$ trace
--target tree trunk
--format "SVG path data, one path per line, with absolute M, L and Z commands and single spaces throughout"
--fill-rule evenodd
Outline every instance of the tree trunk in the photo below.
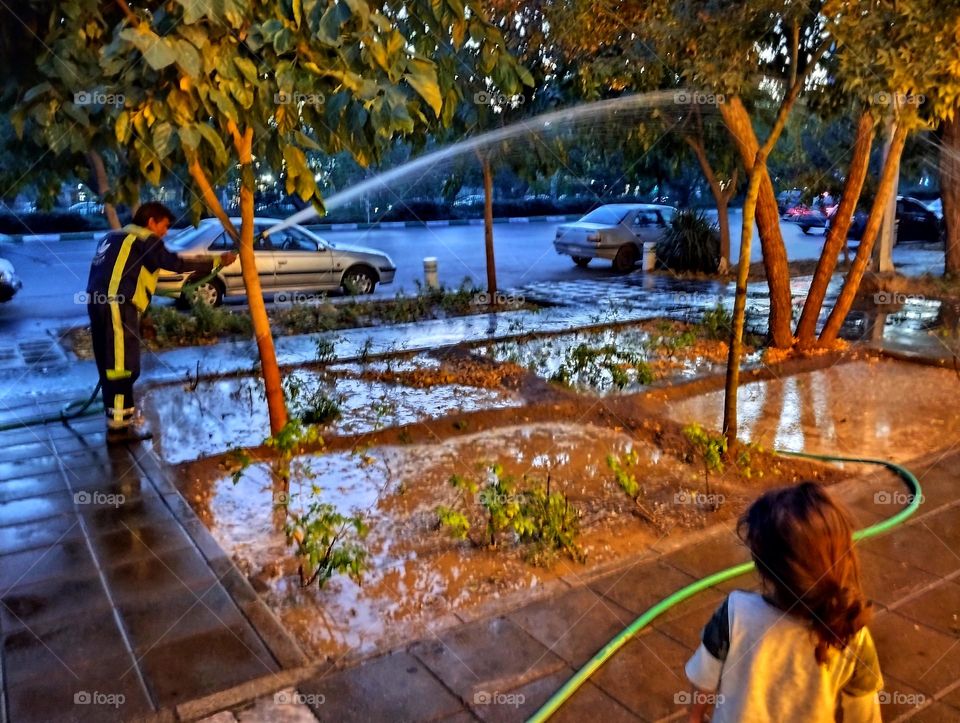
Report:
M 240 234 L 225 211 L 215 191 L 211 185 L 197 157 L 193 157 L 189 162 L 188 169 L 198 188 L 204 201 L 208 208 L 221 223 L 226 232 L 239 244 L 240 240 Z
M 493 172 L 489 157 L 483 156 L 482 161 L 484 192 L 485 197 L 484 204 L 484 231 L 486 262 L 487 290 L 490 305 L 494 304 L 497 294 L 497 285 L 493 236 Z
M 839 204 L 823 246 L 797 328 L 798 345 L 802 349 L 810 349 L 816 345 L 816 325 L 819 318 L 829 282 L 835 270 L 838 256 L 841 250 L 846 247 L 849 228 L 858 203 L 869 164 L 871 147 L 875 132 L 875 124 L 869 113 L 863 112 L 858 124 L 852 158 Z
M 727 442 L 728 451 L 732 453 L 737 444 L 738 431 L 737 414 L 737 397 L 745 315 L 747 284 L 749 274 L 754 215 L 757 209 L 758 197 L 765 171 L 764 157 L 758 153 L 749 173 L 749 179 L 743 209 L 740 255 L 738 265 L 736 291 L 726 373 L 723 426 L 722 430 Z
M 242 136 L 234 127 L 232 131 L 241 169 L 240 203 L 241 221 L 239 252 L 242 275 L 247 296 L 253 329 L 259 352 L 264 381 L 272 435 L 277 435 L 287 424 L 287 412 L 275 350 L 268 317 L 266 311 L 254 254 L 254 194 L 255 182 L 252 163 L 252 150 L 253 130 L 249 127 Z
M 819 338 L 819 346 L 831 346 L 836 340 L 842 324 L 849 312 L 866 268 L 869 262 L 888 200 L 895 186 L 896 174 L 907 133 L 906 126 L 900 122 L 896 128 L 888 156 L 884 165 L 876 196 L 853 263 L 845 279 L 839 296 Z
M 121 225 L 115 208 L 113 204 L 105 200 L 105 196 L 109 193 L 109 185 L 104 162 L 101 155 L 96 151 L 90 150 L 87 155 L 88 160 L 93 176 L 94 184 L 100 197 L 103 208 L 103 212 L 111 229 L 120 229 Z
M 945 230 L 945 275 L 952 277 L 960 276 L 960 107 L 956 107 L 952 120 L 941 122 L 940 180 Z
M 736 186 L 736 172 L 729 187 L 725 191 L 721 186 L 707 155 L 702 139 L 685 135 L 684 138 L 693 151 L 699 163 L 702 172 L 709 186 L 717 207 L 721 247 L 719 270 L 724 274 L 730 266 L 730 234 L 728 205 Z
M 759 232 L 770 299 L 769 332 L 774 347 L 789 348 L 793 345 L 792 326 L 792 302 L 787 255 L 781 232 L 779 213 L 773 188 L 764 162 L 759 181 L 759 193 L 756 206 L 756 221 Z M 718 106 L 722 117 L 736 144 L 745 168 L 753 169 L 759 146 L 749 115 L 738 97 L 733 96 Z

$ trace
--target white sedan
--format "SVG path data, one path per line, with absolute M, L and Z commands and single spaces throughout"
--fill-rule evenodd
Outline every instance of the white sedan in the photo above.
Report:
M 562 225 L 557 229 L 554 245 L 558 254 L 571 256 L 577 266 L 586 267 L 594 257 L 612 260 L 614 269 L 624 272 L 631 270 L 642 256 L 644 243 L 659 241 L 676 212 L 674 207 L 655 204 L 608 204 L 595 209 L 576 222 Z
M 255 221 L 254 254 L 262 288 L 265 293 L 290 292 L 310 292 L 340 290 L 349 294 L 371 294 L 377 284 L 388 284 L 393 281 L 396 268 L 389 256 L 375 249 L 332 243 L 298 225 L 288 226 L 271 233 L 264 233 L 281 222 L 275 219 L 258 217 Z M 197 228 L 190 228 L 169 239 L 166 244 L 170 250 L 185 256 L 215 254 L 235 249 L 235 244 L 217 219 L 203 219 Z M 197 288 L 196 295 L 212 306 L 220 305 L 224 296 L 245 295 L 239 259 L 218 272 L 215 277 Z M 168 295 L 176 295 L 190 275 L 160 272 L 157 289 Z M 233 219 L 234 225 L 240 228 L 240 219 Z

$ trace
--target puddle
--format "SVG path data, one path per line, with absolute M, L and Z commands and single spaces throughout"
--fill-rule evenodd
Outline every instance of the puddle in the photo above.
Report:
M 145 407 L 155 429 L 163 429 L 163 437 L 155 442 L 165 463 L 175 464 L 221 453 L 236 447 L 260 445 L 269 434 L 269 422 L 261 379 L 254 376 L 201 382 L 193 392 L 179 384 L 155 388 L 147 392 Z M 324 433 L 357 434 L 459 412 L 520 406 L 524 401 L 518 394 L 504 389 L 491 389 L 452 384 L 443 384 L 422 388 L 302 370 L 295 373 L 297 393 L 290 405 L 291 412 L 314 406 L 320 395 L 336 402 L 341 413 L 339 418 L 320 428 Z M 395 362 L 393 368 L 399 371 L 433 367 L 434 359 Z M 360 373 L 361 365 L 339 365 L 334 369 L 341 373 Z M 368 370 L 382 369 L 385 364 L 367 365 Z
M 518 364 L 547 380 L 567 379 L 572 388 L 603 393 L 632 393 L 648 386 L 651 380 L 644 378 L 641 367 L 647 363 L 656 381 L 670 377 L 681 380 L 724 370 L 726 360 L 726 343 L 697 339 L 683 325 L 671 322 L 648 322 L 642 325 L 556 335 L 483 345 L 476 348 L 475 352 L 499 361 Z M 744 358 L 747 365 L 756 362 L 760 355 L 753 353 Z
M 745 383 L 738 392 L 739 425 L 741 437 L 772 448 L 907 460 L 954 443 L 960 438 L 960 380 L 952 370 L 888 361 L 869 360 L 845 363 L 826 369 L 774 380 Z M 683 424 L 695 421 L 718 428 L 722 425 L 723 392 L 717 391 L 683 400 L 672 401 L 665 413 Z
M 518 480 L 525 474 L 543 481 L 550 471 L 552 489 L 564 491 L 581 512 L 581 543 L 591 565 L 642 553 L 661 536 L 634 514 L 635 504 L 622 493 L 606 466 L 606 455 L 636 448 L 640 461 L 638 473 L 654 506 L 659 496 L 673 500 L 677 480 L 690 478 L 692 467 L 660 452 L 652 443 L 634 440 L 611 429 L 572 424 L 547 424 L 507 428 L 453 439 L 433 445 L 371 448 L 367 464 L 346 452 L 309 457 L 319 498 L 345 511 L 365 510 L 370 529 L 365 542 L 369 568 L 360 585 L 338 574 L 322 589 L 302 587 L 282 534 L 283 519 L 272 503 L 279 489 L 266 465 L 252 467 L 236 487 L 228 476 L 209 482 L 191 481 L 183 491 L 219 543 L 254 581 L 264 598 L 303 645 L 315 655 L 336 655 L 349 650 L 367 652 L 389 641 L 418 637 L 459 611 L 538 586 L 583 567 L 567 560 L 547 570 L 525 563 L 517 548 L 486 549 L 452 539 L 446 530 L 438 529 L 436 506 L 453 504 L 457 491 L 448 483 L 452 473 L 482 479 L 482 463 L 497 461 Z M 291 485 L 292 507 L 308 503 L 314 492 Z M 688 505 L 675 514 L 691 515 L 693 527 L 704 524 L 696 509 Z

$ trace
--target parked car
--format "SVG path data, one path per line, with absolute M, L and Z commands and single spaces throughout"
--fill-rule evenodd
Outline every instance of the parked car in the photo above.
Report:
M 83 215 L 99 215 L 103 213 L 103 204 L 93 201 L 82 201 L 73 204 L 67 209 L 69 212 L 76 213 Z
M 374 249 L 330 242 L 300 226 L 293 225 L 271 233 L 266 233 L 270 228 L 279 224 L 279 220 L 260 217 L 255 220 L 254 254 L 263 291 L 268 293 L 342 290 L 346 293 L 371 294 L 378 283 L 389 285 L 393 280 L 397 268 L 389 256 Z M 235 248 L 235 244 L 217 219 L 203 219 L 197 228 L 189 228 L 169 240 L 167 247 L 186 256 L 216 254 Z M 218 272 L 217 276 L 197 288 L 196 295 L 212 306 L 219 305 L 225 296 L 244 296 L 245 292 L 239 259 Z M 158 279 L 158 290 L 173 294 L 181 289 L 189 275 L 161 272 Z M 241 220 L 236 218 L 232 220 L 238 229 Z M 190 303 L 181 295 L 180 303 Z
M 910 197 L 898 196 L 896 207 L 897 230 L 896 243 L 907 242 L 924 242 L 931 243 L 942 242 L 944 230 L 943 222 L 937 215 L 918 200 Z M 854 214 L 848 234 L 848 239 L 861 240 L 869 214 L 859 211 Z
M 783 191 L 777 195 L 778 212 L 782 215 L 786 214 L 788 210 L 795 207 L 801 203 L 803 193 L 801 189 L 792 189 Z
M 12 299 L 22 286 L 22 282 L 17 275 L 13 266 L 7 259 L 0 258 L 0 302 L 6 302 Z
M 803 204 L 799 204 L 791 208 L 789 208 L 783 216 L 786 220 L 797 223 L 800 227 L 804 234 L 808 234 L 811 228 L 826 228 L 828 224 L 829 219 L 836 207 L 832 206 L 826 211 Z
M 641 256 L 644 242 L 655 242 L 660 239 L 676 212 L 673 206 L 651 204 L 608 204 L 594 209 L 577 221 L 562 225 L 557 229 L 554 244 L 557 254 L 570 255 L 578 267 L 586 267 L 594 257 L 612 260 L 614 269 L 625 272 L 631 270 Z
M 939 219 L 943 219 L 942 198 L 937 198 L 924 204 L 928 210 L 929 210 Z

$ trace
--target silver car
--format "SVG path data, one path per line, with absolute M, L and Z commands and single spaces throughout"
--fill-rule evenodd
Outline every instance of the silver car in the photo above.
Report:
M 331 243 L 301 226 L 292 225 L 264 236 L 264 232 L 281 222 L 268 218 L 256 218 L 254 234 L 254 254 L 262 288 L 265 293 L 313 292 L 339 290 L 352 294 L 371 294 L 378 283 L 389 285 L 393 280 L 397 268 L 389 256 L 379 251 L 363 247 Z M 235 248 L 235 244 L 217 219 L 203 219 L 197 228 L 190 228 L 169 239 L 166 244 L 170 250 L 185 256 L 218 254 Z M 246 294 L 238 258 L 234 263 L 220 270 L 215 278 L 197 288 L 196 295 L 212 306 L 219 305 L 225 296 L 242 296 Z M 189 275 L 160 272 L 157 290 L 171 296 L 181 289 Z M 233 219 L 235 226 L 240 228 L 240 219 Z M 181 294 L 180 303 L 188 303 Z
M 562 225 L 557 229 L 554 245 L 558 254 L 571 256 L 577 266 L 586 267 L 594 257 L 612 260 L 614 269 L 625 272 L 632 269 L 641 257 L 644 243 L 658 241 L 676 213 L 675 207 L 653 204 L 608 204 L 595 209 L 576 222 Z

